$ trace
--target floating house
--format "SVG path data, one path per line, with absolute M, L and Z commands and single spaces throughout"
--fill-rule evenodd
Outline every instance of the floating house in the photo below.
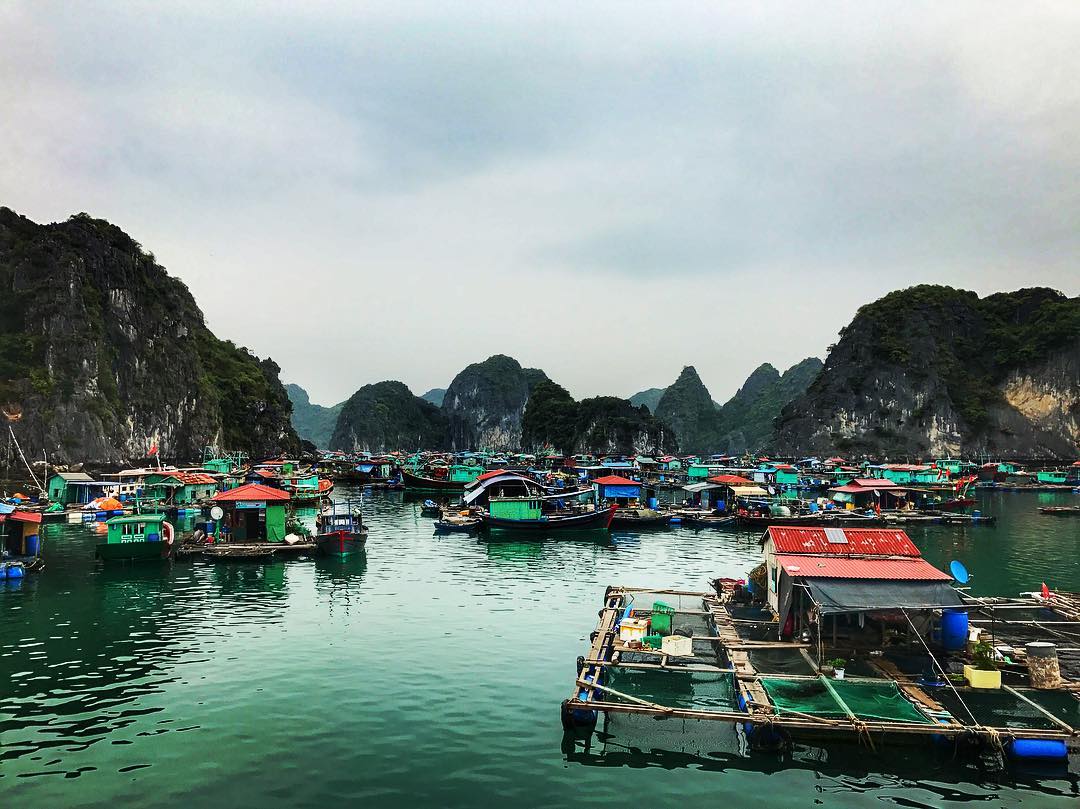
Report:
M 908 490 L 890 480 L 870 478 L 853 478 L 847 484 L 830 488 L 831 499 L 849 509 L 884 508 L 898 508 L 907 503 Z
M 210 474 L 199 472 L 181 472 L 164 472 L 146 477 L 144 495 L 148 498 L 170 506 L 186 506 L 202 502 L 212 497 L 218 490 L 217 480 Z
M 105 482 L 96 481 L 88 474 L 81 472 L 56 472 L 49 477 L 46 486 L 47 497 L 52 502 L 64 505 L 75 504 L 82 505 L 104 495 L 107 486 Z
M 282 542 L 286 535 L 286 510 L 291 498 L 287 492 L 259 484 L 247 484 L 212 496 L 212 502 L 224 508 L 225 514 L 222 523 L 222 530 L 230 535 L 231 541 L 244 543 L 261 541 Z
M 622 506 L 627 506 L 632 502 L 640 500 L 642 492 L 642 483 L 616 475 L 609 475 L 594 479 L 592 483 L 600 501 L 614 502 Z
M 41 550 L 40 526 L 42 517 L 39 512 L 22 511 L 8 504 L 0 503 L 0 546 L 3 550 L 3 559 L 19 562 L 31 569 L 40 564 Z
M 868 622 L 889 620 L 888 616 L 877 615 L 878 611 L 904 609 L 924 610 L 960 607 L 962 603 L 958 594 L 950 585 L 951 578 L 921 558 L 921 553 L 905 532 L 897 529 L 872 529 L 770 526 L 761 539 L 766 568 L 769 606 L 777 616 L 781 636 L 797 635 L 820 617 L 831 617 L 832 631 L 836 633 L 840 616 L 855 615 L 858 626 L 864 630 Z M 883 633 L 890 627 L 884 622 L 880 629 Z

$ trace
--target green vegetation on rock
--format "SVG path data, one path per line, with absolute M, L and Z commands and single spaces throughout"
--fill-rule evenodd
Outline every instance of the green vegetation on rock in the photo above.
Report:
M 361 387 L 342 405 L 330 442 L 330 448 L 338 450 L 379 452 L 400 449 L 446 449 L 448 442 L 448 422 L 441 410 L 429 402 L 414 395 L 406 385 L 397 381 L 384 381 Z
M 614 397 L 595 397 L 576 402 L 565 389 L 553 382 L 547 381 L 537 385 L 529 399 L 522 422 L 522 444 L 535 452 L 549 446 L 566 455 L 582 452 L 597 454 L 632 454 L 636 452 L 659 452 L 674 451 L 677 447 L 675 434 L 649 413 L 646 407 L 636 407 L 627 400 Z

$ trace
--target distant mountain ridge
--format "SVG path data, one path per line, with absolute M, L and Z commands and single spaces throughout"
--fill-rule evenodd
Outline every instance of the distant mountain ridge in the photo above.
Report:
M 636 407 L 645 406 L 651 413 L 655 413 L 658 404 L 666 389 L 664 388 L 650 388 L 638 392 L 628 397 L 628 401 Z
M 447 390 L 443 388 L 433 388 L 420 395 L 422 398 L 430 402 L 436 406 L 441 408 Z
M 293 407 L 292 414 L 292 424 L 301 439 L 309 441 L 322 450 L 328 448 L 333 431 L 344 402 L 328 407 L 312 403 L 306 390 L 298 385 L 291 383 L 286 385 L 286 390 Z

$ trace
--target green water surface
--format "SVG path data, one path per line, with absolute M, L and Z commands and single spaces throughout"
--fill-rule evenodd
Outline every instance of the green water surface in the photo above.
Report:
M 730 725 L 615 718 L 588 746 L 563 737 L 558 706 L 571 692 L 577 655 L 585 653 L 606 584 L 704 589 L 710 577 L 743 575 L 760 557 L 755 537 L 707 529 L 613 534 L 609 540 L 486 542 L 464 535 L 434 535 L 418 504 L 395 492 L 366 498 L 370 537 L 366 554 L 346 561 L 103 565 L 92 558 L 100 527 L 47 525 L 45 572 L 0 590 L 0 807 L 164 807 L 475 806 L 498 800 L 514 806 L 602 806 L 630 800 L 638 806 L 928 806 L 988 800 L 999 806 L 1078 806 L 1076 778 L 1054 772 L 1041 777 L 944 763 L 922 748 L 895 747 L 875 754 L 856 748 L 799 748 L 790 756 L 745 755 Z M 1080 591 L 1080 520 L 1039 516 L 1036 505 L 1080 501 L 1076 495 L 984 494 L 981 509 L 1000 516 L 997 528 L 926 528 L 910 531 L 930 561 L 941 566 L 958 557 L 973 571 L 975 593 L 1005 595 L 1049 585 Z

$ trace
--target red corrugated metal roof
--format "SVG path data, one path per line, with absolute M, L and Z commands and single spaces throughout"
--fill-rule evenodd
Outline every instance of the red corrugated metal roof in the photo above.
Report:
M 856 485 L 869 488 L 892 488 L 898 486 L 895 482 L 887 479 L 871 478 L 856 478 L 849 481 L 849 485 L 853 484 Z
M 768 526 L 766 536 L 772 539 L 776 553 L 789 553 L 843 555 L 920 557 L 921 553 L 904 531 L 897 529 L 832 528 L 828 530 L 842 533 L 847 543 L 830 543 L 824 527 Z
M 593 482 L 601 485 L 622 486 L 640 486 L 640 483 L 617 475 L 610 475 L 594 479 Z
M 949 576 L 922 559 L 871 559 L 793 554 L 777 554 L 777 563 L 793 577 L 816 578 L 939 581 L 951 580 Z
M 747 485 L 753 485 L 754 481 L 741 476 L 733 475 L 718 475 L 707 478 L 707 482 L 722 485 L 734 486 Z
M 16 511 L 6 514 L 0 514 L 0 521 L 6 519 L 37 524 L 41 523 L 42 519 L 41 514 L 37 512 Z
M 172 475 L 186 485 L 193 485 L 212 484 L 216 483 L 215 479 L 210 475 L 205 473 L 189 472 L 181 472 Z
M 290 495 L 286 492 L 259 484 L 248 484 L 215 495 L 212 500 L 216 502 L 259 501 L 290 501 Z

